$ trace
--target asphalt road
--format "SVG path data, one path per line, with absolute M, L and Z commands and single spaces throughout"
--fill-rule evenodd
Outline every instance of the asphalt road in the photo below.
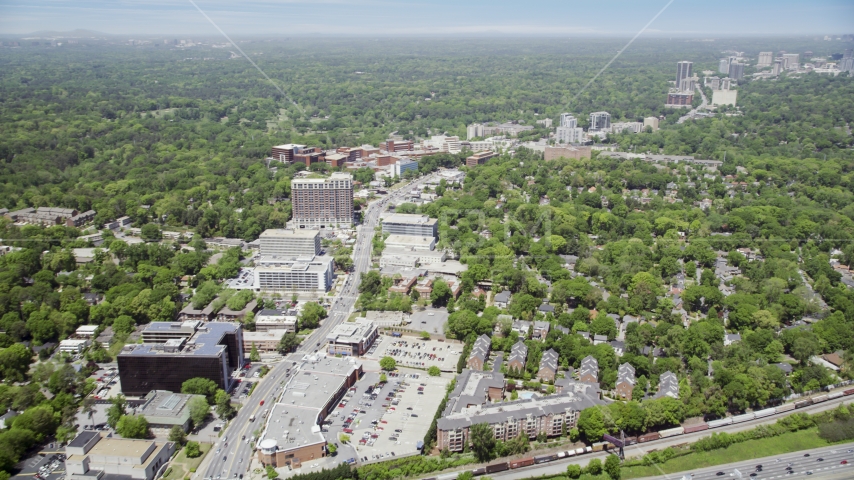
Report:
M 372 239 L 381 214 L 391 200 L 399 198 L 414 187 L 420 188 L 434 174 L 417 179 L 383 198 L 368 205 L 363 216 L 363 223 L 358 228 L 357 240 L 354 246 L 354 261 L 353 270 L 332 303 L 327 317 L 313 333 L 305 339 L 296 352 L 274 366 L 258 384 L 246 404 L 239 411 L 203 462 L 194 478 L 227 479 L 247 475 L 253 452 L 247 440 L 252 440 L 254 431 L 263 431 L 265 422 L 262 415 L 282 392 L 283 386 L 291 376 L 296 374 L 295 358 L 322 350 L 327 336 L 335 326 L 348 318 L 358 297 L 358 283 L 359 275 L 369 270 L 371 262 Z M 250 418 L 254 415 L 256 419 L 251 423 Z M 259 405 L 263 399 L 266 405 Z
M 700 93 L 702 98 L 702 104 L 696 108 L 690 111 L 685 115 L 679 118 L 677 121 L 678 124 L 684 123 L 686 120 L 694 118 L 695 114 L 700 111 L 705 109 L 708 104 L 707 98 L 703 92 L 702 87 L 698 86 L 697 89 Z
M 760 458 L 700 469 L 687 474 L 692 480 L 708 480 L 727 479 L 731 477 L 744 479 L 767 480 L 779 478 L 791 478 L 808 476 L 817 479 L 821 479 L 838 474 L 842 474 L 842 478 L 854 478 L 854 442 L 830 447 L 825 447 L 788 454 Z M 645 477 L 649 479 L 665 479 L 684 478 L 677 474 L 672 474 L 653 477 Z M 791 468 L 791 473 L 786 469 Z M 848 462 L 842 465 L 842 461 Z

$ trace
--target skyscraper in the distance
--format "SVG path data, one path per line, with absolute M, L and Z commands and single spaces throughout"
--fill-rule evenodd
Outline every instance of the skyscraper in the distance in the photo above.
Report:
M 729 59 L 727 58 L 721 58 L 719 62 L 719 68 L 718 72 L 724 74 L 728 74 L 729 70 Z
M 762 68 L 771 66 L 773 62 L 773 52 L 760 52 L 758 58 L 757 67 Z
M 568 127 L 573 128 L 577 127 L 577 120 L 572 114 L 568 113 L 561 113 L 560 118 L 559 127 Z
M 693 62 L 687 61 L 681 61 L 677 63 L 676 88 L 681 90 L 683 87 L 683 80 L 692 77 L 692 68 Z
M 730 68 L 728 74 L 730 78 L 735 80 L 739 80 L 743 79 L 744 75 L 744 64 L 739 62 L 730 62 Z
M 590 114 L 590 123 L 589 130 L 594 131 L 606 130 L 610 129 L 611 121 L 610 114 L 607 112 L 601 111 L 603 112 L 594 112 Z
M 800 54 L 791 54 L 787 53 L 783 54 L 783 58 L 787 60 L 787 63 L 785 67 L 788 70 L 799 70 L 799 62 Z

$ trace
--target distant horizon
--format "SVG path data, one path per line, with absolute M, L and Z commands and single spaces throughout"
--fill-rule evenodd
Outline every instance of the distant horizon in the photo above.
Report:
M 642 36 L 657 37 L 807 36 L 842 35 L 854 25 L 854 2 L 842 0 L 817 0 L 807 3 L 800 0 L 720 0 L 713 4 L 684 0 L 601 0 L 594 4 L 585 0 L 541 0 L 533 4 L 498 0 L 470 0 L 466 3 L 441 0 L 247 0 L 237 4 L 229 0 L 196 0 L 176 1 L 154 0 L 6 0 L 0 7 L 0 35 L 31 35 L 46 31 L 59 32 L 90 30 L 105 35 L 145 36 L 206 35 L 215 36 L 219 33 L 213 22 L 229 36 L 286 36 L 309 35 L 379 36 L 412 35 L 441 36 L 453 35 L 550 36 L 634 36 L 662 10 L 660 16 L 650 23 Z
M 309 38 L 317 37 L 324 38 L 365 38 L 382 37 L 447 39 L 460 38 L 545 38 L 568 39 L 576 38 L 623 39 L 631 38 L 632 34 L 587 33 L 569 34 L 537 34 L 490 32 L 445 34 L 413 33 L 391 33 L 372 32 L 368 33 L 343 33 L 339 34 L 321 33 L 303 33 L 281 34 L 266 33 L 246 34 L 231 34 L 232 39 L 262 38 L 267 39 Z M 86 29 L 75 29 L 63 31 L 46 30 L 18 33 L 0 32 L 0 37 L 8 37 L 21 38 L 42 36 L 51 37 L 84 38 L 88 36 L 95 36 L 129 38 L 139 38 L 192 37 L 200 39 L 219 39 L 226 41 L 222 35 L 217 33 L 193 33 L 189 32 L 157 33 L 111 33 Z M 703 41 L 714 41 L 719 39 L 758 38 L 781 39 L 821 39 L 826 35 L 831 37 L 832 42 L 842 42 L 836 39 L 845 36 L 854 36 L 854 33 L 838 33 L 810 34 L 729 34 L 647 33 L 640 39 L 677 39 Z

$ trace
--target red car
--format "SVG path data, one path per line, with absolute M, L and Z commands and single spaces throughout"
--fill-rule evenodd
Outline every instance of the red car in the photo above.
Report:
M 260 402 L 260 406 L 263 406 L 264 404 L 264 400 L 261 400 Z

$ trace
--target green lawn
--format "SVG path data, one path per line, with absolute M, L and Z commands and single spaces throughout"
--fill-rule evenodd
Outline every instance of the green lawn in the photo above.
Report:
M 207 443 L 200 443 L 200 449 L 202 453 L 199 457 L 190 459 L 186 457 L 186 449 L 182 448 L 172 461 L 170 467 L 166 467 L 169 471 L 168 475 L 164 475 L 164 480 L 179 480 L 185 478 L 191 477 L 192 474 L 190 470 L 198 467 L 205 455 L 211 448 L 211 444 Z
M 664 463 L 651 466 L 641 466 L 622 468 L 622 478 L 627 479 L 660 475 L 693 470 L 706 467 L 741 461 L 830 445 L 830 443 L 818 437 L 818 428 L 814 428 L 780 436 L 744 442 L 732 445 L 728 448 L 707 452 L 695 453 L 672 459 Z

